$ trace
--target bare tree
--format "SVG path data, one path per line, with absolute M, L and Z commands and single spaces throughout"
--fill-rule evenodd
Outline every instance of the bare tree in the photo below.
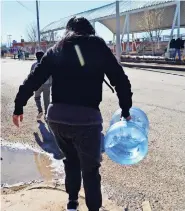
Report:
M 34 23 L 30 24 L 27 28 L 27 38 L 29 42 L 31 42 L 33 47 L 36 47 L 37 46 L 38 36 L 37 27 L 36 23 Z M 54 32 L 53 35 L 50 31 L 50 33 L 43 34 L 42 33 L 40 39 L 42 43 L 42 41 L 46 41 L 46 43 L 47 47 L 45 48 L 48 48 L 54 45 L 55 41 L 59 40 L 61 38 L 58 33 L 59 32 Z
M 143 15 L 139 21 L 138 19 L 138 24 L 142 30 L 146 32 L 152 43 L 152 51 L 154 55 L 156 48 L 156 40 L 159 46 L 159 41 L 161 33 L 162 33 L 162 28 L 161 30 L 162 23 L 164 16 L 164 10 L 162 7 L 161 9 L 157 9 L 145 11 Z M 153 38 L 156 37 L 156 39 Z
M 30 24 L 27 28 L 27 35 L 28 41 L 36 44 L 37 40 L 37 27 L 35 23 Z
M 37 41 L 38 34 L 36 33 L 38 33 L 37 30 L 37 25 L 34 23 L 30 24 L 27 28 L 27 37 L 29 42 L 31 42 L 36 43 Z M 42 35 L 41 33 L 41 41 L 46 41 L 50 42 L 52 39 L 52 34 L 50 33 L 46 33 L 48 34 L 44 34 Z M 56 41 L 61 37 L 58 34 L 58 32 L 54 32 L 53 39 L 54 37 L 54 41 Z

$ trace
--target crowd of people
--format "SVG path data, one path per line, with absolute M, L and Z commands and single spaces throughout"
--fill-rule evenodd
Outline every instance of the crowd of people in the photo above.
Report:
M 4 50 L 6 49 L 1 49 L 1 57 L 3 58 L 8 54 L 10 56 L 14 55 L 13 56 L 14 59 L 18 58 L 20 60 L 24 60 L 28 58 L 29 57 L 29 53 L 28 52 L 23 50 L 24 49 L 8 49 Z
M 1 57 L 4 58 L 4 57 L 7 52 L 7 50 L 1 49 Z

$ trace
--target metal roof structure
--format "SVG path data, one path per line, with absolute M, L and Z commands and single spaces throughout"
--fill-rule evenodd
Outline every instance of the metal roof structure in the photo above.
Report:
M 177 0 L 153 0 L 143 1 L 125 0 L 119 2 L 120 12 L 120 25 L 122 29 L 125 22 L 126 15 L 129 13 L 130 16 L 129 20 L 130 24 L 130 32 L 141 32 L 145 29 L 138 25 L 137 21 L 144 13 L 144 11 L 149 10 L 159 9 L 164 8 L 164 18 L 162 23 L 161 28 L 166 29 L 171 28 L 176 8 Z M 106 26 L 108 29 L 114 33 L 116 33 L 116 2 L 114 2 L 104 6 L 86 11 L 63 18 L 57 21 L 55 21 L 43 28 L 41 32 L 42 34 L 50 32 L 64 29 L 69 19 L 74 16 L 78 17 L 82 16 L 88 19 L 89 21 L 94 22 L 94 21 L 99 22 Z M 180 26 L 185 28 L 185 1 L 180 1 Z

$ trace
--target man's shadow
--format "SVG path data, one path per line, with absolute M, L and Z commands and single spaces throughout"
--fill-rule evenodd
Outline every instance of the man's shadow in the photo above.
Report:
M 54 158 L 58 160 L 65 158 L 63 153 L 59 148 L 51 131 L 50 130 L 50 129 L 48 130 L 44 123 L 40 120 L 36 121 L 39 123 L 39 127 L 38 127 L 40 131 L 42 136 L 42 141 L 41 138 L 40 139 L 39 134 L 36 132 L 33 133 L 36 141 L 39 146 L 46 152 L 48 153 L 52 153 Z

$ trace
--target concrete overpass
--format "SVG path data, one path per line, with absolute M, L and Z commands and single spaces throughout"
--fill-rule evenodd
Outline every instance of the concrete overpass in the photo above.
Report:
M 42 29 L 41 34 L 51 33 L 51 37 L 54 32 L 60 30 L 64 29 L 69 19 L 74 16 L 78 17 L 82 16 L 88 19 L 92 24 L 95 28 L 95 22 L 99 22 L 108 28 L 116 37 L 116 48 L 118 59 L 121 51 L 120 44 L 120 36 L 122 33 L 122 37 L 127 33 L 127 44 L 129 41 L 129 34 L 134 33 L 142 32 L 146 31 L 146 27 L 144 25 L 138 23 L 138 21 L 143 19 L 147 11 L 157 11 L 162 10 L 163 16 L 160 25 L 157 26 L 153 26 L 152 30 L 155 30 L 155 27 L 163 29 L 171 29 L 171 38 L 173 35 L 174 29 L 177 28 L 177 36 L 181 35 L 180 34 L 180 28 L 185 28 L 185 1 L 175 0 L 155 0 L 143 1 L 125 0 L 123 1 L 117 1 L 98 8 L 96 8 L 86 11 L 52 22 Z

